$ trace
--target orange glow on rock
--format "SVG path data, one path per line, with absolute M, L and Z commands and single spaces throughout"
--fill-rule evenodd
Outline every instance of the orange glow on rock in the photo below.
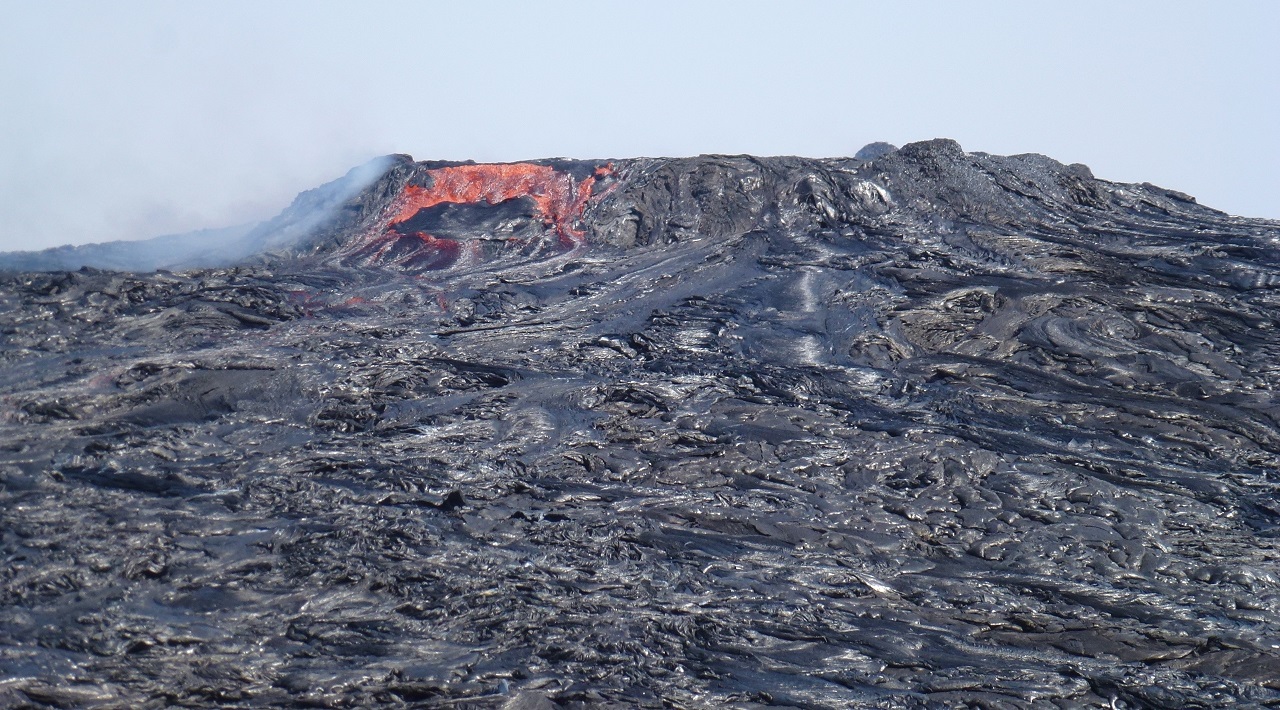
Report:
M 391 229 L 413 217 L 420 210 L 446 203 L 472 204 L 483 202 L 493 205 L 525 196 L 532 199 L 544 221 L 560 235 L 576 242 L 584 233 L 573 227 L 573 222 L 582 216 L 596 179 L 592 175 L 576 184 L 568 173 L 559 172 L 552 167 L 526 163 L 453 166 L 427 171 L 433 182 L 430 188 L 408 185 L 398 198 L 398 210 L 387 225 Z
M 421 211 L 442 204 L 497 204 L 518 198 L 529 198 L 535 206 L 535 213 L 557 237 L 562 248 L 571 249 L 584 243 L 585 232 L 575 225 L 583 215 L 597 180 L 613 174 L 612 164 L 600 167 L 581 181 L 575 181 L 572 175 L 549 166 L 525 163 L 450 166 L 426 171 L 431 180 L 431 186 L 406 185 L 390 206 L 390 216 L 382 232 L 368 241 L 352 255 L 359 261 L 366 263 L 393 263 L 420 270 L 436 270 L 450 267 L 465 255 L 480 254 L 478 242 L 438 238 L 421 231 L 402 232 L 401 227 Z

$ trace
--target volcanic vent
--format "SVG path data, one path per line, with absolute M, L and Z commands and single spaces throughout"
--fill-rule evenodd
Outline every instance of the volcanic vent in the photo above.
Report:
M 446 165 L 438 167 L 416 164 L 369 230 L 337 252 L 337 262 L 345 266 L 392 267 L 409 271 L 433 271 L 520 255 L 524 257 L 568 252 L 582 244 L 586 234 L 579 224 L 590 201 L 598 198 L 597 185 L 613 176 L 612 164 L 561 163 L 555 164 L 523 163 Z

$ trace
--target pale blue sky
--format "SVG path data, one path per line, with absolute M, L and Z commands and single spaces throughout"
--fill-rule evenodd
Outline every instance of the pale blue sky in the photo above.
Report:
M 147 236 L 264 218 L 284 207 L 293 196 L 377 154 L 406 151 L 416 157 L 492 161 L 554 156 L 593 157 L 719 153 L 850 155 L 867 142 L 953 137 L 967 149 L 999 153 L 1035 152 L 1090 165 L 1100 178 L 1155 183 L 1196 195 L 1202 203 L 1242 215 L 1280 217 L 1280 2 L 851 2 L 359 2 L 67 2 L 0 0 L 0 251 Z

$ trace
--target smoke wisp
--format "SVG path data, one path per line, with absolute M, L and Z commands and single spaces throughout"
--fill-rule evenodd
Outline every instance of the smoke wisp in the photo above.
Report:
M 41 251 L 0 253 L 0 269 L 18 271 L 43 271 L 74 270 L 86 267 L 134 272 L 218 267 L 232 265 L 260 253 L 290 248 L 328 222 L 342 205 L 382 176 L 393 163 L 391 156 L 384 156 L 352 169 L 343 177 L 302 193 L 278 216 L 270 220 L 220 229 L 207 229 L 137 241 L 119 241 L 97 244 L 57 247 Z

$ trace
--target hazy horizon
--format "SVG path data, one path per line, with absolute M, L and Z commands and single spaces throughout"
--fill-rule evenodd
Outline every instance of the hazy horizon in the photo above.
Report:
M 1151 183 L 1192 194 L 1203 204 L 1242 216 L 1280 218 L 1280 49 L 1272 39 L 1280 28 L 1280 4 L 1248 1 L 1210 10 L 1189 3 L 1077 4 L 1049 9 L 1002 2 L 975 6 L 913 2 L 884 7 L 869 3 L 656 3 L 603 9 L 581 1 L 542 6 L 307 3 L 178 5 L 151 2 L 4 4 L 0 26 L 0 157 L 0 251 L 147 237 L 261 220 L 279 212 L 298 192 L 317 186 L 378 155 L 407 152 L 418 159 L 505 161 L 549 157 L 624 157 L 718 153 L 823 157 L 851 155 L 866 143 L 954 138 L 968 151 L 1044 154 L 1066 163 L 1086 163 L 1100 179 Z

